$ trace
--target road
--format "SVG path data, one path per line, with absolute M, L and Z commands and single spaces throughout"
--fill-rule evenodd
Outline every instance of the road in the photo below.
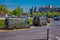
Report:
M 43 26 L 41 27 L 34 28 L 30 28 L 27 30 L 15 30 L 11 32 L 0 32 L 0 40 L 46 40 L 47 38 L 47 26 Z M 60 40 L 60 21 L 51 21 L 51 25 L 49 27 L 49 40 Z

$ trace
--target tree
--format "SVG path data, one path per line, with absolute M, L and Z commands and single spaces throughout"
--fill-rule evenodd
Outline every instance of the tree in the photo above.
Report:
M 27 15 L 30 16 L 31 16 L 30 12 L 27 12 Z
M 14 9 L 12 14 L 16 16 L 18 15 L 22 15 L 22 9 L 19 5 L 16 9 Z
M 48 17 L 52 17 L 53 16 L 52 12 L 45 12 L 44 15 Z
M 54 17 L 59 16 L 60 16 L 60 13 L 58 12 L 53 12 L 53 16 L 56 16 Z
M 42 16 L 42 13 L 40 12 L 37 13 L 38 16 Z
M 0 5 L 0 11 L 3 11 L 4 13 L 8 13 L 8 9 L 5 4 L 1 4 L 3 5 Z
M 10 10 L 9 9 L 7 14 L 9 15 L 12 15 L 12 11 Z
M 34 10 L 35 13 L 37 9 L 37 8 L 35 5 Z
M 42 13 L 40 12 L 35 12 L 34 11 L 33 16 L 42 16 Z
M 33 16 L 37 16 L 37 13 L 35 12 L 32 13 Z

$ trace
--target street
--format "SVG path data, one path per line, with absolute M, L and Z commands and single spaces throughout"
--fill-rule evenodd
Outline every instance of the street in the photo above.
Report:
M 0 40 L 46 40 L 47 38 L 47 26 L 41 26 L 43 27 L 30 28 L 27 30 L 15 30 L 11 32 L 0 32 Z M 60 21 L 51 21 L 51 25 L 49 27 L 49 40 L 60 40 Z

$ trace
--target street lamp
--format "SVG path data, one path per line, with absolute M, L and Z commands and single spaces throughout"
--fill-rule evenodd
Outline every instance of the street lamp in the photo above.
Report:
M 49 40 L 49 27 L 50 23 L 47 23 L 47 40 Z

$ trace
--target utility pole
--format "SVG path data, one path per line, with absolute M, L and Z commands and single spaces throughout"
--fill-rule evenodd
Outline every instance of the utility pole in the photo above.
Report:
M 49 25 L 51 24 L 47 23 L 47 40 L 49 40 Z

